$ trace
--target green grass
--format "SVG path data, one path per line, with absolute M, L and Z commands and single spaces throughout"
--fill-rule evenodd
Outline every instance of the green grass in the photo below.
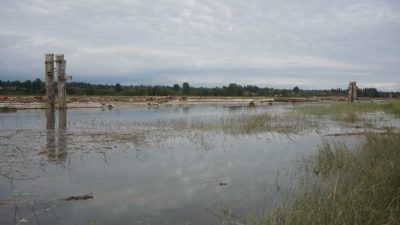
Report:
M 285 134 L 290 134 L 299 133 L 308 129 L 318 127 L 318 121 L 314 120 L 308 116 L 297 112 L 284 112 L 272 115 L 267 113 L 253 113 L 237 115 L 223 116 L 210 120 L 207 119 L 190 121 L 189 120 L 177 119 L 158 121 L 154 123 L 145 124 L 151 126 L 164 127 L 169 127 L 175 129 L 188 129 L 194 131 L 201 131 L 222 132 L 226 134 L 239 135 L 257 134 L 262 133 L 271 132 Z
M 309 117 L 295 112 L 282 112 L 284 113 L 272 115 L 264 113 L 262 114 L 253 114 L 237 116 L 233 116 L 222 119 L 222 124 L 220 127 L 224 133 L 231 134 L 255 134 L 259 133 L 272 132 L 284 134 L 290 134 L 299 133 L 308 129 L 318 127 L 317 121 L 313 120 Z
M 387 114 L 392 115 L 398 119 L 400 116 L 400 102 L 392 101 L 393 102 L 377 103 L 352 103 L 346 102 L 327 104 L 307 105 L 301 106 L 295 109 L 301 112 L 308 115 L 313 115 L 318 117 L 329 118 L 342 124 L 342 126 L 355 125 L 366 127 L 372 127 L 376 126 L 376 128 L 380 127 L 379 121 L 374 121 L 375 116 L 372 122 L 371 118 L 366 115 L 366 113 L 383 112 Z
M 303 112 L 308 114 L 319 115 L 336 115 L 352 113 L 362 113 L 382 111 L 400 117 L 400 102 L 376 103 L 355 103 L 343 102 L 341 103 L 336 103 L 325 105 L 317 104 L 319 105 L 308 105 L 300 107 L 299 110 Z
M 400 224 L 400 136 L 395 134 L 375 135 L 366 135 L 365 142 L 352 149 L 344 144 L 330 144 L 326 143 L 321 146 L 318 153 L 305 162 L 303 172 L 299 180 L 299 188 L 296 193 L 290 193 L 293 199 L 280 202 L 270 213 L 263 218 L 259 218 L 250 214 L 244 224 L 289 225 L 324 225 L 328 224 L 337 225 L 351 224 L 355 225 Z

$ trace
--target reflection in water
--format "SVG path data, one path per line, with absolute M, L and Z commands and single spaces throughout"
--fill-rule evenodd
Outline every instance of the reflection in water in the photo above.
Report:
M 55 112 L 54 107 L 50 106 L 49 105 L 46 109 L 46 131 L 47 137 L 46 135 L 47 141 L 47 149 L 49 153 L 48 152 L 49 156 L 54 149 L 55 147 L 55 130 L 54 132 L 55 126 Z
M 149 156 L 147 152 L 139 150 L 134 151 L 136 152 L 136 159 L 140 162 L 146 162 L 148 160 Z
M 46 122 L 42 111 L 27 111 L 0 116 L 1 156 L 7 153 L 0 161 L 0 165 L 9 166 L 1 168 L 2 175 L 14 170 L 12 178 L 23 178 L 10 185 L 11 178 L 0 176 L 0 199 L 11 199 L 8 204 L 0 204 L 0 224 L 35 223 L 50 224 L 106 224 L 210 224 L 223 223 L 214 217 L 225 215 L 227 207 L 232 207 L 231 214 L 246 211 L 249 207 L 259 209 L 259 216 L 273 204 L 277 185 L 282 190 L 294 189 L 292 177 L 286 172 L 298 166 L 298 162 L 305 155 L 309 155 L 326 140 L 314 132 L 305 132 L 292 136 L 267 131 L 254 134 L 230 133 L 212 129 L 218 126 L 219 118 L 249 118 L 241 116 L 271 113 L 272 118 L 287 111 L 280 106 L 247 108 L 228 108 L 209 106 L 194 106 L 189 108 L 177 107 L 173 108 L 161 107 L 157 110 L 148 110 L 144 108 L 137 108 L 114 110 L 106 113 L 96 109 L 71 109 L 55 112 L 51 109 L 46 111 Z M 92 201 L 62 202 L 57 199 L 91 193 L 97 198 Z M 289 127 L 297 116 L 290 116 L 287 120 L 271 120 Z M 46 163 L 38 155 L 38 149 L 45 147 L 47 140 Z M 356 143 L 362 139 L 351 137 L 331 137 L 333 141 L 345 139 Z M 325 129 L 331 129 L 336 131 L 341 128 L 328 121 L 323 120 L 317 122 L 330 124 Z M 45 138 L 41 136 L 44 128 L 47 128 Z M 192 129 L 191 120 L 197 126 Z M 18 210 L 14 213 L 14 206 L 19 206 Z M 65 167 L 65 160 L 69 162 Z M 212 125 L 209 131 L 208 124 Z
M 46 128 L 49 132 L 49 130 L 54 130 L 55 128 L 55 112 L 54 107 L 48 106 L 46 109 Z
M 48 107 L 46 111 L 47 146 L 48 153 L 47 156 L 49 161 L 58 162 L 64 162 L 66 158 L 67 154 L 66 134 L 67 120 L 67 113 L 66 109 L 60 109 L 59 112 L 57 143 L 56 145 L 55 122 L 55 112 L 54 108 Z
M 56 155 L 57 161 L 65 161 L 67 154 L 66 136 L 67 120 L 67 111 L 65 108 L 59 110 L 59 121 L 58 140 L 58 147 L 57 149 L 58 151 Z
M 190 107 L 184 107 L 183 106 L 182 111 L 184 114 L 188 114 L 190 111 Z
M 236 112 L 242 110 L 243 110 L 244 107 L 242 106 L 228 106 L 224 108 L 228 108 L 229 112 Z

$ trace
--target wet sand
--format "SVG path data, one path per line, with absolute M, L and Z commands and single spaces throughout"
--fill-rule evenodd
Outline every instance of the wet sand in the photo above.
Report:
M 321 102 L 344 101 L 347 99 L 343 97 L 326 97 L 322 98 L 316 97 L 303 98 L 293 97 L 185 97 L 169 96 L 165 97 L 155 96 L 83 96 L 75 97 L 67 97 L 67 108 L 95 108 L 120 107 L 143 106 L 155 106 L 163 104 L 173 105 L 194 104 L 222 104 L 247 105 L 253 101 L 256 105 L 263 104 L 290 102 L 294 103 L 301 102 Z M 0 96 L 0 107 L 7 107 L 21 109 L 41 109 L 46 108 L 44 96 Z

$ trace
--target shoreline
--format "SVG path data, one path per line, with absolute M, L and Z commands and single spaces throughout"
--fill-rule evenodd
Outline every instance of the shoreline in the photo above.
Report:
M 207 97 L 191 96 L 187 97 L 169 96 L 71 96 L 67 98 L 67 108 L 118 108 L 141 107 L 157 107 L 161 105 L 173 106 L 186 105 L 229 105 L 248 106 L 251 102 L 255 102 L 255 106 L 261 105 L 299 103 L 325 103 L 342 102 L 347 101 L 347 98 L 342 96 L 322 97 Z M 0 96 L 0 108 L 4 108 L 20 110 L 42 109 L 46 109 L 46 104 L 43 96 Z M 375 98 L 360 98 L 358 102 L 385 102 L 394 100 L 395 99 Z M 57 107 L 57 98 L 56 100 L 56 109 Z

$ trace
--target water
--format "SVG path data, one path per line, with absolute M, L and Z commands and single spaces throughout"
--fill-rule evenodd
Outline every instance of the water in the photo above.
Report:
M 66 112 L 38 111 L 24 111 L 0 115 L 0 173 L 0 224 L 214 224 L 230 218 L 237 219 L 251 209 L 255 209 L 260 215 L 272 205 L 272 199 L 279 188 L 290 188 L 292 179 L 288 174 L 305 155 L 313 153 L 323 140 L 313 128 L 294 134 L 285 134 L 274 132 L 235 135 L 213 130 L 198 130 L 188 129 L 185 124 L 195 121 L 203 121 L 217 125 L 221 117 L 265 113 L 280 115 L 291 108 L 284 106 L 273 106 L 252 108 L 242 107 L 202 106 L 180 107 L 169 106 L 156 109 L 138 108 L 106 110 L 96 109 L 71 109 Z M 64 197 L 88 194 L 95 196 L 94 200 L 62 201 Z M 329 129 L 339 129 L 332 125 Z

